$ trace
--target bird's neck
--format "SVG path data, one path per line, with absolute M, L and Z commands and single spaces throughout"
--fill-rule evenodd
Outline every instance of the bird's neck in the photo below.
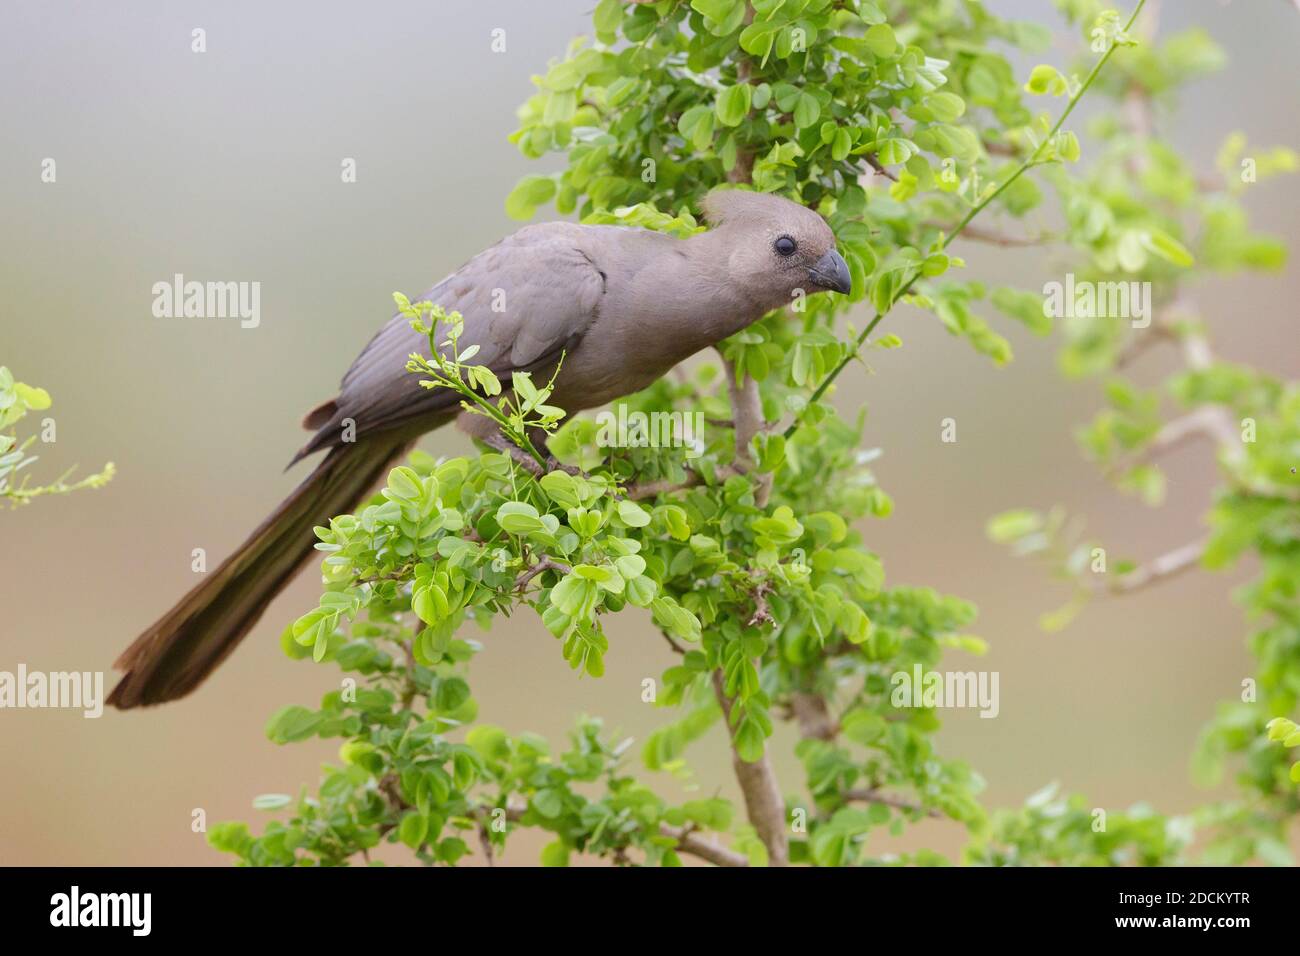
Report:
M 756 321 L 776 306 L 764 300 L 757 289 L 737 279 L 735 264 L 731 257 L 737 241 L 725 225 L 682 241 L 687 255 L 678 258 L 677 267 L 686 286 L 696 290 L 697 299 L 688 307 L 696 319 L 695 328 L 704 343 L 710 344 L 737 333 Z

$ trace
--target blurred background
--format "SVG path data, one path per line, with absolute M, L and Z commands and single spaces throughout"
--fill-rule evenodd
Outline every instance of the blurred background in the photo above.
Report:
M 59 442 L 41 448 L 40 475 L 115 461 L 119 476 L 107 487 L 0 514 L 0 670 L 100 670 L 194 582 L 190 552 L 202 546 L 214 567 L 306 472 L 282 468 L 302 440 L 300 414 L 333 391 L 354 355 L 391 312 L 391 291 L 419 292 L 513 228 L 502 201 L 520 174 L 547 168 L 524 160 L 507 140 L 531 77 L 587 27 L 594 0 L 453 0 L 373 3 L 39 2 L 11 0 L 0 11 L 0 363 L 54 395 Z M 901 308 L 887 323 L 907 343 L 842 378 L 841 407 L 869 409 L 867 444 L 884 448 L 877 475 L 897 501 L 894 516 L 865 527 L 892 584 L 926 584 L 977 602 L 990 653 L 980 664 L 954 654 L 951 666 L 1001 672 L 1001 715 L 948 712 L 939 745 L 988 777 L 987 806 L 1012 805 L 1053 779 L 1114 811 L 1143 800 L 1177 813 L 1206 799 L 1189 781 L 1186 762 L 1200 725 L 1251 671 L 1242 642 L 1249 629 L 1229 594 L 1250 569 L 1212 576 L 1198 571 L 1131 597 L 1096 603 L 1065 633 L 1044 635 L 1035 622 L 1067 592 L 984 538 L 986 517 L 1009 507 L 1064 505 L 1116 554 L 1150 557 L 1197 537 L 1215 477 L 1209 449 L 1193 445 L 1166 459 L 1170 500 L 1157 511 L 1115 494 L 1077 453 L 1070 431 L 1098 407 L 1095 382 L 1064 383 L 1055 370 L 1055 346 L 997 319 L 1017 358 L 1001 371 L 944 332 L 934 317 Z M 0 864 L 224 864 L 191 827 L 192 812 L 261 824 L 252 797 L 312 785 L 335 746 L 321 740 L 277 748 L 262 733 L 268 716 L 286 703 L 313 703 L 337 682 L 337 671 L 287 659 L 276 641 L 282 626 L 315 603 L 315 576 L 307 571 L 276 603 L 236 655 L 194 696 L 161 709 L 85 719 L 75 711 L 0 710 Z M 670 663 L 665 642 L 634 613 L 619 617 L 602 680 L 577 680 L 538 621 L 524 612 L 485 635 L 471 678 L 483 720 L 562 741 L 576 714 L 592 712 L 639 741 L 667 715 L 640 701 L 640 683 Z M 1297 145 L 1300 92 L 1292 77 L 1300 18 L 1283 0 L 1186 0 L 1164 4 L 1162 33 L 1199 23 L 1227 50 L 1229 65 L 1158 126 L 1205 173 L 1224 135 L 1239 128 L 1256 145 Z M 1211 282 L 1196 292 L 1223 355 L 1293 379 L 1300 371 L 1294 308 L 1300 286 L 1295 272 Z M 261 282 L 261 327 L 241 330 L 237 319 L 155 319 L 150 288 L 177 272 L 191 279 Z M 976 274 L 1033 288 L 1060 272 L 1044 252 L 958 244 Z M 1300 179 L 1283 177 L 1246 196 L 1256 227 L 1300 241 Z M 689 752 L 702 794 L 733 790 L 726 743 L 716 734 Z M 966 836 L 954 823 L 918 826 L 899 846 L 928 846 L 955 857 Z M 1049 0 L 988 0 L 994 12 L 1062 25 Z M 1064 64 L 1077 48 L 1077 33 L 1058 28 L 1055 47 L 1039 59 Z M 448 432 L 423 443 L 433 452 L 464 453 L 466 441 Z M 1153 382 L 1174 356 L 1153 352 L 1136 372 Z M 786 758 L 777 767 L 787 793 L 799 792 L 801 770 Z M 539 842 L 518 841 L 505 860 L 533 864 Z M 940 419 L 958 418 L 959 442 L 940 443 Z M 665 797 L 682 791 L 667 774 L 649 777 Z M 41 183 L 41 161 L 57 160 L 57 184 Z M 192 29 L 206 30 L 207 53 L 191 53 Z M 357 182 L 341 183 L 341 161 L 356 159 Z M 493 29 L 506 30 L 506 52 L 490 51 Z

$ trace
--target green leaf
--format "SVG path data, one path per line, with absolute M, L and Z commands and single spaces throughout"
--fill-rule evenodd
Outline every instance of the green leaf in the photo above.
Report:
M 397 498 L 406 501 L 416 500 L 421 496 L 423 489 L 420 477 L 412 468 L 405 466 L 401 466 L 390 471 L 387 481 L 387 488 Z
M 746 6 L 745 0 L 691 0 L 691 7 L 700 13 L 705 19 L 706 28 L 715 36 L 725 36 L 735 31 L 743 23 Z
M 1043 518 L 1039 513 L 1025 510 L 1015 510 L 1002 513 L 990 519 L 986 526 L 986 532 L 990 539 L 998 543 L 1006 543 L 1037 532 L 1043 527 Z
M 684 139 L 697 150 L 706 150 L 711 143 L 714 129 L 714 112 L 706 105 L 696 105 L 685 111 L 678 120 L 678 130 Z
M 527 534 L 546 529 L 536 508 L 527 502 L 507 501 L 500 506 L 496 514 L 496 519 L 503 531 L 512 534 Z
M 765 736 L 761 728 L 756 722 L 745 718 L 737 728 L 734 737 L 734 744 L 737 756 L 742 760 L 749 763 L 753 763 L 762 759 L 764 752 Z
M 837 161 L 845 159 L 848 155 L 852 148 L 853 143 L 853 139 L 852 135 L 848 129 L 841 127 L 836 129 L 832 142 L 831 154 L 833 159 Z
M 576 483 L 571 475 L 562 471 L 552 471 L 540 478 L 540 484 L 552 501 L 564 508 L 575 508 L 581 505 L 581 499 L 578 492 Z
M 731 127 L 739 125 L 749 112 L 751 104 L 752 88 L 748 83 L 741 83 L 727 88 L 718 96 L 716 104 L 716 115 L 719 122 L 726 126 Z
M 846 713 L 841 720 L 841 727 L 844 733 L 850 740 L 863 745 L 870 745 L 883 736 L 887 728 L 887 724 L 884 718 L 879 715 L 863 709 L 859 708 Z
M 793 116 L 796 127 L 802 129 L 812 126 L 819 119 L 821 112 L 821 106 L 816 97 L 807 92 L 801 92 L 799 96 L 793 111 Z
M 636 607 L 649 607 L 657 594 L 658 586 L 656 582 L 648 577 L 643 576 L 628 579 L 626 591 L 628 601 Z
M 1056 68 L 1049 65 L 1039 65 L 1034 67 L 1029 78 L 1024 87 L 1027 92 L 1038 95 L 1049 94 L 1055 96 L 1067 93 L 1069 89 L 1068 81 Z
M 1166 233 L 1158 229 L 1152 228 L 1141 234 L 1141 241 L 1144 247 L 1156 255 L 1175 265 L 1185 268 L 1191 267 L 1194 263 L 1194 259 L 1190 252 L 1180 243 Z
M 541 852 L 540 860 L 543 867 L 567 867 L 569 864 L 570 848 L 561 841 L 555 841 L 546 845 Z
M 599 35 L 614 35 L 622 23 L 624 13 L 622 0 L 600 0 L 593 13 L 593 25 Z
M 549 819 L 557 817 L 563 810 L 563 792 L 553 788 L 545 788 L 537 791 L 532 798 L 532 803 L 537 812 Z
M 589 602 L 595 594 L 596 584 L 576 574 L 568 574 L 550 591 L 550 600 L 553 605 L 569 617 L 575 617 L 585 613 Z
M 506 198 L 505 207 L 507 215 L 516 220 L 527 220 L 532 218 L 536 211 L 536 207 L 549 201 L 555 196 L 557 188 L 555 181 L 548 176 L 529 175 L 522 178 Z
M 617 506 L 618 515 L 621 521 L 630 527 L 636 528 L 645 527 L 650 523 L 651 517 L 641 506 L 634 502 L 625 499 L 620 501 Z
M 282 744 L 304 740 L 313 735 L 323 722 L 320 714 L 297 705 L 289 705 L 276 712 L 269 721 L 265 731 L 268 738 L 278 744 Z
M 428 818 L 416 811 L 408 811 L 403 817 L 399 825 L 399 837 L 402 843 L 415 851 L 422 844 L 428 831 Z
M 1006 287 L 999 287 L 992 292 L 991 301 L 994 306 L 1006 315 L 1022 323 L 1035 334 L 1044 335 L 1050 333 L 1052 326 L 1052 318 L 1045 313 L 1044 296 L 1030 292 Z
M 438 684 L 435 702 L 435 706 L 440 713 L 451 713 L 457 711 L 471 696 L 470 686 L 462 679 L 458 677 L 442 678 Z
M 959 96 L 951 92 L 943 91 L 932 94 L 924 100 L 925 105 L 939 122 L 946 123 L 951 123 L 963 115 L 965 111 L 965 101 Z
M 896 50 L 898 45 L 896 37 L 891 27 L 884 22 L 870 27 L 866 32 L 863 39 L 867 47 L 878 57 L 884 58 L 892 56 Z

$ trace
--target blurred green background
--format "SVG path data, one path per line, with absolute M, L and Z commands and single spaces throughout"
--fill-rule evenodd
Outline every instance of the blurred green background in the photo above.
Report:
M 332 392 L 351 359 L 391 310 L 391 291 L 418 292 L 515 227 L 502 212 L 504 195 L 529 165 L 506 140 L 532 75 L 586 28 L 593 0 L 442 0 L 436 3 L 48 3 L 12 0 L 0 12 L 0 362 L 54 394 L 58 444 L 42 447 L 41 474 L 114 460 L 120 473 L 109 487 L 0 514 L 0 669 L 108 670 L 116 654 L 193 583 L 192 548 L 218 562 L 306 472 L 282 468 L 302 440 L 300 414 Z M 963 711 L 948 715 L 940 745 L 986 774 L 988 805 L 1012 804 L 1052 779 L 1113 810 L 1144 799 L 1175 813 L 1202 801 L 1185 768 L 1199 726 L 1249 673 L 1243 620 L 1229 598 L 1236 576 L 1192 574 L 1126 599 L 1097 603 L 1066 633 L 1043 635 L 1035 620 L 1066 592 L 984 539 L 985 518 L 1008 507 L 1061 505 L 1090 517 L 1089 531 L 1117 554 L 1148 558 L 1195 537 L 1216 477 L 1207 447 L 1187 447 L 1168 459 L 1169 503 L 1157 512 L 1116 495 L 1077 454 L 1070 430 L 1096 408 L 1095 384 L 1062 382 L 1051 345 L 1003 322 L 1018 359 L 1001 371 L 946 334 L 933 318 L 903 307 L 886 324 L 907 343 L 843 377 L 841 407 L 868 406 L 867 444 L 885 449 L 877 473 L 898 504 L 894 516 L 864 529 L 893 583 L 926 584 L 976 601 L 991 653 L 980 664 L 954 654 L 951 666 L 1001 671 L 1001 714 L 993 721 Z M 0 711 L 0 864 L 208 864 L 224 862 L 191 828 L 191 817 L 257 819 L 251 798 L 312 783 L 334 748 L 322 741 L 279 748 L 263 737 L 265 719 L 284 703 L 310 703 L 336 684 L 336 670 L 285 659 L 276 639 L 283 625 L 315 602 L 315 577 L 307 571 L 277 602 L 236 655 L 195 696 L 160 709 L 86 719 L 71 711 Z M 523 613 L 491 631 L 471 676 L 483 720 L 561 740 L 576 713 L 595 713 L 640 741 L 666 714 L 640 702 L 641 679 L 656 676 L 672 659 L 662 639 L 634 612 L 613 627 L 605 678 L 577 680 L 538 621 Z M 1227 49 L 1230 66 L 1159 126 L 1206 173 L 1224 134 L 1239 128 L 1257 145 L 1297 144 L 1300 91 L 1291 80 L 1300 16 L 1283 0 L 1185 0 L 1164 4 L 1162 33 L 1199 23 Z M 1294 305 L 1300 285 L 1294 272 L 1210 283 L 1197 293 L 1223 355 L 1292 378 L 1300 372 Z M 236 320 L 154 319 L 150 286 L 179 272 L 194 280 L 261 281 L 261 328 L 242 330 Z M 1050 252 L 958 244 L 976 274 L 1036 289 L 1065 270 Z M 1245 197 L 1258 226 L 1296 243 L 1300 181 L 1266 182 Z M 733 790 L 725 741 L 712 737 L 689 752 L 701 793 Z M 928 845 L 954 856 L 966 837 L 955 824 L 925 823 L 900 846 Z M 1048 0 L 989 0 L 995 12 L 1062 25 Z M 1043 61 L 1067 63 L 1078 37 L 1061 29 Z M 433 452 L 464 453 L 466 441 L 448 432 L 424 441 Z M 799 793 L 800 769 L 783 756 L 777 766 L 786 792 Z M 521 840 L 505 860 L 534 863 L 536 846 Z M 942 418 L 957 418 L 959 442 L 940 443 Z M 39 181 L 43 158 L 57 160 L 57 184 Z M 358 182 L 339 181 L 343 158 L 357 159 Z M 190 52 L 193 28 L 206 29 L 207 53 Z M 1152 381 L 1172 355 L 1143 358 Z M 650 781 L 668 796 L 682 785 L 661 774 Z M 494 28 L 506 30 L 506 53 L 489 49 Z M 1051 201 L 1030 225 L 1051 226 Z

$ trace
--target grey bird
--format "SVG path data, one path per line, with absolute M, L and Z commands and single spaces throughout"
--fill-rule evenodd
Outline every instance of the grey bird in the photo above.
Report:
M 850 273 L 827 223 L 816 212 L 777 196 L 733 189 L 713 191 L 703 203 L 710 230 L 683 240 L 639 228 L 554 222 L 527 226 L 483 252 L 419 297 L 465 317 L 460 346 L 480 345 L 475 359 L 507 382 L 512 371 L 529 371 L 544 380 L 561 364 L 551 403 L 573 414 L 645 388 L 687 357 L 736 333 L 803 292 L 850 292 Z M 374 336 L 343 377 L 337 396 L 307 413 L 303 426 L 316 432 L 290 464 L 318 450 L 329 450 L 315 469 L 236 551 L 130 646 L 115 663 L 125 673 L 108 700 L 121 709 L 162 703 L 189 694 L 224 660 L 314 551 L 313 528 L 356 506 L 421 435 L 459 417 L 461 428 L 484 440 L 487 418 L 465 414 L 451 391 L 424 389 L 404 367 L 409 353 L 426 351 L 428 342 L 399 313 Z

